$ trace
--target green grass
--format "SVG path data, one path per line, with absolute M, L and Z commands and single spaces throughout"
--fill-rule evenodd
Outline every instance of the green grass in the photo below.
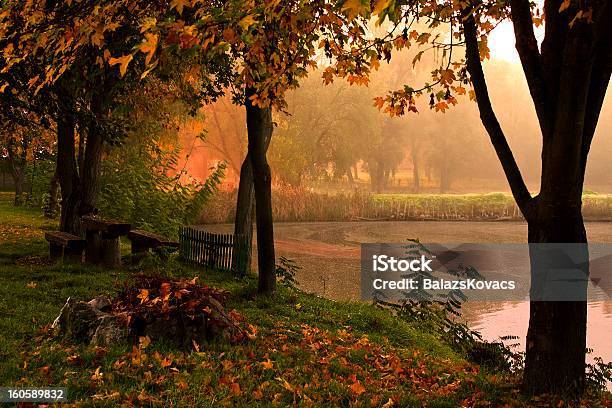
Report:
M 44 265 L 47 249 L 42 230 L 56 227 L 56 222 L 45 219 L 34 209 L 12 207 L 9 194 L 0 194 L 0 386 L 68 386 L 70 401 L 86 406 L 148 405 L 177 406 L 340 406 L 382 406 L 391 400 L 396 406 L 455 406 L 471 404 L 474 400 L 493 405 L 525 405 L 527 400 L 516 400 L 516 377 L 500 373 L 492 373 L 470 363 L 443 342 L 439 334 L 426 332 L 370 305 L 353 302 L 335 302 L 281 287 L 275 299 L 257 297 L 255 277 L 237 280 L 221 272 L 192 268 L 173 258 L 164 263 L 151 257 L 138 267 L 113 270 L 83 266 Z M 201 345 L 201 350 L 179 350 L 161 342 L 142 348 L 137 344 L 121 344 L 108 349 L 73 343 L 52 335 L 47 329 L 68 297 L 86 301 L 99 294 L 113 295 L 135 272 L 161 273 L 177 277 L 199 277 L 202 283 L 224 288 L 232 294 L 226 308 L 237 310 L 257 331 L 256 338 L 238 345 L 215 342 Z

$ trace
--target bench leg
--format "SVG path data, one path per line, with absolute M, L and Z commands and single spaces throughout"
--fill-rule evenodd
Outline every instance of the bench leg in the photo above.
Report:
M 132 240 L 131 245 L 131 263 L 135 265 L 139 263 L 146 255 L 149 249 L 147 246 Z
M 98 232 L 90 231 L 86 231 L 86 244 L 85 259 L 87 263 L 96 264 L 100 263 L 101 241 L 101 234 Z
M 108 267 L 117 267 L 121 266 L 120 240 L 119 237 L 113 238 L 106 238 L 102 237 L 100 242 L 100 246 L 101 260 L 104 265 Z
M 63 254 L 64 250 L 62 246 L 51 243 L 50 244 L 50 259 L 53 261 L 61 261 L 63 258 Z
M 83 259 L 83 252 L 82 250 L 78 250 L 70 249 L 66 248 L 64 251 L 64 262 L 69 263 L 82 263 Z

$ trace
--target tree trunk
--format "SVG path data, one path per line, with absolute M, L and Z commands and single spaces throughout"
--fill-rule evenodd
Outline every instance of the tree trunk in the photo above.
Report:
M 372 192 L 377 193 L 381 193 L 383 189 L 383 180 L 384 174 L 383 165 L 381 161 L 375 160 L 377 161 L 370 161 L 370 168 L 371 188 Z
M 240 170 L 240 176 L 236 208 L 236 214 L 234 224 L 234 236 L 242 235 L 244 238 L 244 253 L 240 253 L 239 249 L 235 246 L 233 254 L 233 263 L 236 267 L 235 273 L 243 277 L 248 271 L 252 264 L 253 215 L 255 210 L 255 191 L 251 159 L 251 155 L 247 153 Z M 266 153 L 269 146 L 272 132 L 266 135 L 265 146 Z
M 49 218 L 55 218 L 58 210 L 58 194 L 59 180 L 58 175 L 56 170 L 50 182 L 49 189 L 49 201 L 46 209 L 45 210 L 45 216 Z
M 27 162 L 27 152 L 29 144 L 24 138 L 21 143 L 21 152 L 18 156 L 15 151 L 15 146 L 14 142 L 9 143 L 8 152 L 8 159 L 10 166 L 15 189 L 14 204 L 16 206 L 21 206 L 23 203 L 23 191 Z
M 266 158 L 267 144 L 271 138 L 273 128 L 271 107 L 263 108 L 252 105 L 249 97 L 253 94 L 253 90 L 247 90 L 245 102 L 248 134 L 248 150 L 252 167 L 255 195 L 259 279 L 258 292 L 262 294 L 273 294 L 276 289 L 276 277 L 272 206 L 271 185 L 271 172 Z
M 13 179 L 14 179 L 15 189 L 14 206 L 21 206 L 23 203 L 23 189 L 25 178 L 25 168 L 26 166 L 25 163 L 21 165 L 16 165 Z
M 58 115 L 57 122 L 58 150 L 57 154 L 56 171 L 61 189 L 61 195 L 62 199 L 61 204 L 60 230 L 78 235 L 81 235 L 80 220 L 78 214 L 78 209 L 80 205 L 80 183 L 75 155 L 75 122 L 73 117 L 68 112 Z
M 350 166 L 347 166 L 345 173 L 346 173 L 348 180 L 348 181 L 351 186 L 354 185 L 355 181 L 353 177 L 353 175 L 352 170 Z
M 91 107 L 94 118 L 90 123 L 86 140 L 81 176 L 81 200 L 79 208 L 79 217 L 96 213 L 96 203 L 101 181 L 101 161 L 103 140 L 101 132 L 97 122 L 103 114 L 102 109 L 102 101 L 101 97 L 94 95 Z
M 414 193 L 418 193 L 420 189 L 420 183 L 419 164 L 420 166 L 419 153 L 417 147 L 416 138 L 413 138 L 411 150 L 411 155 L 413 167 L 413 187 Z
M 441 194 L 443 194 L 449 191 L 451 183 L 451 176 L 450 171 L 447 164 L 443 163 L 441 163 L 440 174 L 440 184 L 439 189 Z
M 244 236 L 244 245 L 235 245 L 233 253 L 233 264 L 236 268 L 235 273 L 240 276 L 244 276 L 250 269 L 252 262 L 253 213 L 255 206 L 255 191 L 253 181 L 253 175 L 250 155 L 248 152 L 241 167 L 234 225 L 234 233 L 235 237 Z
M 534 394 L 551 393 L 580 394 L 585 386 L 585 361 L 587 310 L 586 299 L 589 268 L 589 262 L 586 233 L 579 205 L 574 207 L 558 201 L 553 204 L 545 205 L 541 202 L 537 204 L 536 215 L 528 223 L 531 265 L 531 294 L 529 326 L 526 341 L 526 358 L 523 385 L 525 391 Z M 573 259 L 568 257 L 568 270 L 574 267 L 576 263 L 581 265 L 585 280 L 573 282 L 571 295 L 577 301 L 559 301 L 559 299 L 543 299 L 537 290 L 547 288 L 546 272 L 550 267 L 551 257 L 544 254 L 541 249 L 540 243 L 584 243 L 585 245 L 572 245 Z M 560 267 L 561 257 L 556 257 L 554 268 L 557 274 Z

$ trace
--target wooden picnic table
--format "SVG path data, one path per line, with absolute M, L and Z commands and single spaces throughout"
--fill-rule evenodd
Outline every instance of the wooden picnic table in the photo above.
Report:
M 110 219 L 106 219 L 96 216 L 88 215 L 81 218 L 82 225 L 85 230 L 87 245 L 86 244 L 85 258 L 86 262 L 96 264 L 103 264 L 110 267 L 117 267 L 121 265 L 120 236 L 126 235 L 130 230 L 130 224 Z

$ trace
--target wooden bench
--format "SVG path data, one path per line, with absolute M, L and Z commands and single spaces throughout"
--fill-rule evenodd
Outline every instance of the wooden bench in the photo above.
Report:
M 85 229 L 87 241 L 85 255 L 86 262 L 96 264 L 103 264 L 110 267 L 117 267 L 121 265 L 120 241 L 119 237 L 127 234 L 130 230 L 130 224 L 110 219 L 104 219 L 97 216 L 88 215 L 81 218 L 83 228 Z
M 86 246 L 86 240 L 66 232 L 54 231 L 45 233 L 45 239 L 49 242 L 50 248 L 50 258 L 53 260 L 60 260 L 68 262 L 78 263 L 82 263 L 83 252 Z
M 161 253 L 160 249 L 165 248 L 179 248 L 179 243 L 168 239 L 164 237 L 154 233 L 142 230 L 132 230 L 127 235 L 131 242 L 131 251 L 132 255 L 145 254 L 150 248 Z

